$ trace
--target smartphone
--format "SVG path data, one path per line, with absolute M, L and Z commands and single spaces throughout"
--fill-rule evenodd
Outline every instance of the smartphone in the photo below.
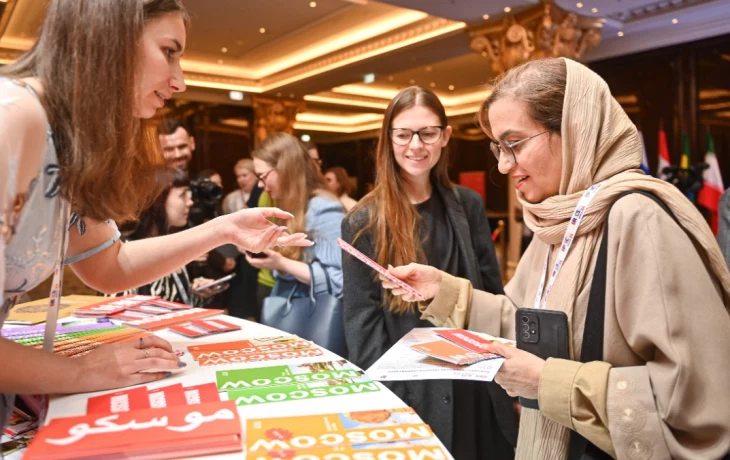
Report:
M 218 279 L 214 281 L 203 285 L 198 287 L 193 291 L 198 292 L 208 289 L 212 287 L 217 286 L 230 280 L 234 277 L 235 277 L 235 273 L 226 276 Z
M 418 300 L 426 300 L 424 296 L 419 293 L 411 286 L 393 275 L 384 268 L 358 250 L 340 238 L 338 238 L 337 243 L 342 249 L 361 261 L 375 270 L 397 285 L 416 297 Z
M 266 258 L 269 256 L 265 253 L 263 252 L 257 253 L 255 253 L 248 251 L 245 252 L 252 258 Z
M 552 358 L 570 359 L 569 352 L 569 332 L 567 315 L 561 311 L 540 309 L 520 308 L 516 310 L 516 342 L 517 348 L 531 353 L 543 359 Z M 538 401 L 519 397 L 521 406 L 539 410 Z

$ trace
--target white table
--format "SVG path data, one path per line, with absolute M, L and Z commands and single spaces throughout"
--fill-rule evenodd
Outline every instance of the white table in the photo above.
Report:
M 187 351 L 188 345 L 239 340 L 254 337 L 282 335 L 281 331 L 259 324 L 224 315 L 219 318 L 242 326 L 241 330 L 198 339 L 189 339 L 166 330 L 156 331 L 157 335 L 169 341 L 176 350 L 186 350 L 182 360 L 187 363 L 186 371 L 146 385 L 151 389 L 178 383 L 189 386 L 215 382 L 216 371 L 228 369 L 251 368 L 266 366 L 336 360 L 342 358 L 326 350 L 323 356 L 277 360 L 251 363 L 238 363 L 214 366 L 199 366 Z M 407 407 L 397 396 L 379 382 L 377 384 L 382 390 L 378 392 L 346 395 L 326 398 L 272 403 L 237 407 L 242 423 L 242 442 L 245 447 L 245 422 L 247 418 L 273 417 L 347 412 Z M 114 392 L 118 390 L 110 390 L 99 392 L 53 397 L 50 402 L 47 422 L 53 418 L 86 415 L 88 397 Z M 225 459 L 241 459 L 243 454 L 239 453 L 211 456 L 199 458 L 220 460 Z

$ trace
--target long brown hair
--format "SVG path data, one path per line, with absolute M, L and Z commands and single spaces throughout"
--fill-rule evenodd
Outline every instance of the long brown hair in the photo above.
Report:
M 337 202 L 337 197 L 327 191 L 324 179 L 311 160 L 303 144 L 294 137 L 285 133 L 274 133 L 258 145 L 252 153 L 252 157 L 264 161 L 277 171 L 280 194 L 276 199 L 276 206 L 293 214 L 294 218 L 280 224 L 288 226 L 289 233 L 305 232 L 305 217 L 309 201 L 313 196 L 325 196 Z M 301 247 L 284 247 L 280 252 L 285 256 L 294 260 L 300 260 L 304 251 Z
M 351 181 L 347 172 L 345 168 L 341 167 L 333 167 L 326 170 L 325 174 L 332 173 L 336 178 L 339 184 L 338 189 L 334 192 L 338 197 L 344 195 L 349 195 L 352 191 Z
M 354 236 L 355 241 L 366 232 L 374 235 L 375 260 L 381 265 L 391 264 L 395 266 L 405 265 L 414 261 L 425 262 L 420 236 L 420 216 L 407 197 L 405 180 L 401 175 L 401 169 L 397 162 L 389 132 L 393 119 L 405 110 L 418 106 L 428 108 L 438 117 L 442 126 L 446 127 L 448 123 L 443 105 L 433 92 L 423 87 L 413 86 L 401 91 L 392 99 L 385 112 L 376 152 L 376 177 L 374 190 L 359 202 L 349 215 L 354 216 L 360 209 L 366 208 L 369 216 L 367 225 Z M 431 171 L 432 180 L 448 188 L 453 187 L 448 177 L 448 166 L 449 160 L 448 149 L 444 147 L 438 162 Z M 402 313 L 414 311 L 414 304 L 405 302 L 399 297 L 394 297 L 386 292 L 385 301 L 391 312 Z
M 168 14 L 181 14 L 186 24 L 190 21 L 180 0 L 52 0 L 49 6 L 39 38 L 32 48 L 15 62 L 1 69 L 0 74 L 17 78 L 37 77 L 43 88 L 43 101 L 52 130 L 62 172 L 61 192 L 79 213 L 93 219 L 134 220 L 140 211 L 148 207 L 164 187 L 164 164 L 155 135 L 146 123 L 133 115 L 137 104 L 136 76 L 140 59 L 139 44 L 146 21 Z

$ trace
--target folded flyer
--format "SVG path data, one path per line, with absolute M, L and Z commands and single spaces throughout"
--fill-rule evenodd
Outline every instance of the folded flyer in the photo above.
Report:
M 340 360 L 275 366 L 233 370 L 216 371 L 216 381 L 219 391 L 228 391 L 304 383 L 353 380 L 362 380 L 364 372 L 346 360 Z
M 496 355 L 481 360 L 473 364 L 460 365 L 427 355 L 417 349 L 424 350 L 435 341 L 442 340 L 439 332 L 449 329 L 437 328 L 415 328 L 407 334 L 400 340 L 365 372 L 374 380 L 385 381 L 403 381 L 414 380 L 447 379 L 483 381 L 492 381 L 505 359 Z M 485 340 L 495 340 L 510 344 L 508 340 L 470 331 Z M 468 356 L 474 352 L 463 348 L 463 355 Z

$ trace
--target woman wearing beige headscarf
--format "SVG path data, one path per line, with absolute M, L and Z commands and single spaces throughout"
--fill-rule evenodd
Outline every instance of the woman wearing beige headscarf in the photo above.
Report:
M 535 305 L 566 312 L 571 324 L 571 354 L 575 361 L 551 358 L 546 361 L 524 351 L 497 346 L 493 350 L 507 357 L 494 380 L 512 395 L 539 400 L 540 410 L 522 408 L 517 454 L 518 459 L 566 459 L 571 428 L 614 458 L 641 459 L 690 458 L 714 459 L 724 457 L 730 449 L 730 368 L 728 358 L 730 354 L 730 275 L 710 229 L 693 205 L 673 186 L 639 172 L 643 149 L 636 129 L 600 77 L 582 65 L 567 59 L 546 59 L 527 63 L 507 73 L 484 103 L 480 115 L 482 127 L 493 140 L 500 171 L 514 177 L 526 224 L 536 235 L 523 256 L 504 296 L 473 290 L 469 282 L 416 263 L 390 270 L 433 301 L 420 307 L 424 317 L 439 326 L 463 327 L 509 338 L 515 337 L 515 309 Z M 609 224 L 604 330 L 603 362 L 578 363 L 596 256 L 606 220 Z M 552 288 L 538 294 L 542 279 L 550 286 L 544 268 L 547 252 L 551 269 L 559 255 L 569 222 L 586 190 L 599 183 L 603 184 L 584 211 L 584 216 Z M 649 191 L 670 207 L 678 222 L 647 196 L 632 194 L 617 201 L 620 195 L 629 190 Z M 386 280 L 382 285 L 408 300 L 415 299 Z

